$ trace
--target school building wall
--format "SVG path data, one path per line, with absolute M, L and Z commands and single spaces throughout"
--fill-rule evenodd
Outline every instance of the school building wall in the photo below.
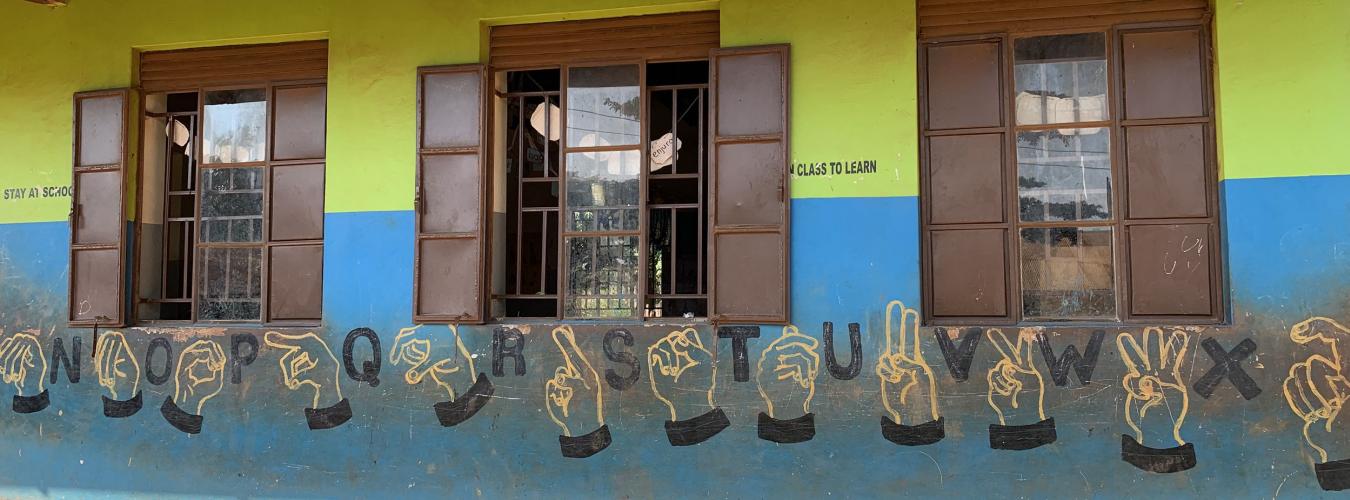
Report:
M 378 384 L 337 376 L 355 416 L 339 428 L 311 431 L 302 412 L 310 398 L 285 386 L 277 372 L 278 353 L 266 347 L 206 406 L 203 432 L 188 436 L 167 425 L 157 409 L 174 384 L 141 382 L 147 407 L 125 420 L 103 416 L 89 329 L 66 329 L 70 197 L 60 195 L 0 200 L 0 327 L 7 333 L 36 328 L 46 349 L 59 337 L 68 351 L 77 337 L 84 346 L 80 383 L 51 366 L 50 407 L 31 415 L 0 410 L 0 495 L 74 494 L 532 496 L 597 494 L 606 496 L 937 495 L 1082 496 L 1165 495 L 1304 496 L 1321 493 L 1312 465 L 1317 459 L 1284 395 L 1284 377 L 1313 348 L 1290 341 L 1292 326 L 1318 316 L 1350 324 L 1350 94 L 1350 4 L 1339 0 L 1215 0 L 1214 36 L 1224 261 L 1231 322 L 1192 330 L 1181 379 L 1194 385 L 1217 364 L 1201 342 L 1213 338 L 1226 354 L 1248 339 L 1257 349 L 1234 363 L 1207 397 L 1192 388 L 1180 435 L 1196 449 L 1197 466 L 1175 474 L 1146 473 L 1121 460 L 1121 436 L 1131 432 L 1125 418 L 1124 365 L 1114 339 L 1120 333 L 1143 334 L 1144 325 L 1047 329 L 1056 357 L 1072 344 L 1082 353 L 1098 328 L 1107 332 L 1088 384 L 1073 372 L 1060 387 L 1037 347 L 1035 363 L 1045 376 L 1045 412 L 1058 422 L 1056 442 L 1027 451 L 990 450 L 987 427 L 998 420 L 987 399 L 986 373 L 1000 356 L 987 340 L 978 344 L 962 381 L 960 357 L 945 353 L 936 335 L 962 335 L 963 329 L 922 329 L 923 352 L 935 375 L 946 438 L 929 446 L 897 446 L 880 435 L 884 396 L 875 367 L 885 345 L 887 305 L 894 300 L 920 310 L 915 6 L 880 0 L 663 2 L 651 0 L 392 2 L 298 0 L 214 2 L 73 0 L 68 7 L 49 8 L 11 0 L 0 8 L 0 190 L 69 186 L 73 92 L 135 85 L 134 51 L 312 39 L 329 40 L 323 323 L 317 332 L 340 359 L 349 331 L 369 327 L 384 346 Z M 732 426 L 699 446 L 672 447 L 665 433 L 666 408 L 653 396 L 645 374 L 624 391 L 603 383 L 605 417 L 614 444 L 589 459 L 561 458 L 556 427 L 544 408 L 545 385 L 562 359 L 548 334 L 558 321 L 514 325 L 524 336 L 525 376 L 508 359 L 489 404 L 469 421 L 450 428 L 439 426 L 430 406 L 446 396 L 434 387 L 407 384 L 387 352 L 398 331 L 412 325 L 413 210 L 416 67 L 486 61 L 486 30 L 491 25 L 711 9 L 721 11 L 722 47 L 791 43 L 791 163 L 875 161 L 876 173 L 792 177 L 792 322 L 802 333 L 823 341 L 823 322 L 832 323 L 836 365 L 861 364 L 857 375 L 831 373 L 822 361 L 814 392 L 815 438 L 801 444 L 775 444 L 756 437 L 756 417 L 766 406 L 755 380 L 735 381 L 732 343 L 707 324 L 693 325 L 717 358 L 715 397 Z M 153 339 L 165 338 L 176 352 L 199 338 L 229 344 L 235 334 L 262 336 L 266 328 L 131 328 L 120 328 L 142 361 Z M 600 373 L 628 374 L 630 366 L 606 356 L 603 341 L 612 324 L 572 322 L 578 341 Z M 641 360 L 650 344 L 683 324 L 625 324 L 636 342 L 612 346 Z M 483 372 L 493 361 L 493 325 L 458 328 Z M 759 337 L 748 340 L 749 370 L 782 328 L 762 324 Z M 1350 457 L 1350 438 L 1343 432 L 1324 444 L 1332 460 Z M 373 359 L 368 340 L 352 341 L 355 367 Z M 861 358 L 849 354 L 848 323 L 860 324 Z M 1239 394 L 1236 369 L 1250 377 L 1260 394 Z

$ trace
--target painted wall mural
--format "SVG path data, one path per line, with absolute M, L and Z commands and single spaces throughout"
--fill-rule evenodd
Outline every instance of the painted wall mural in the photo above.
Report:
M 697 446 L 728 432 L 742 432 L 719 403 L 718 371 L 731 368 L 733 384 L 752 387 L 760 402 L 753 435 L 780 446 L 810 441 L 825 431 L 814 410 L 820 376 L 858 385 L 866 345 L 878 345 L 878 358 L 871 364 L 879 381 L 880 439 L 905 447 L 930 447 L 949 440 L 944 400 L 978 392 L 987 402 L 987 435 L 963 430 L 955 440 L 985 439 L 993 452 L 1028 453 L 1069 440 L 1100 439 L 1059 430 L 1046 395 L 1089 385 L 1103 357 L 1106 329 L 1084 330 L 1081 345 L 1051 346 L 1047 328 L 921 328 L 918 311 L 896 300 L 886 303 L 880 336 L 850 322 L 846 349 L 836 339 L 832 322 L 824 323 L 817 337 L 794 326 L 700 325 L 673 326 L 660 338 L 638 336 L 624 328 L 606 328 L 598 351 L 574 325 L 498 325 L 486 336 L 468 336 L 456 325 L 412 325 L 384 337 L 369 327 L 350 330 L 337 348 L 317 332 L 296 330 L 234 333 L 219 329 L 99 331 L 90 356 L 106 419 L 126 419 L 139 415 L 147 384 L 167 393 L 158 411 L 168 428 L 195 436 L 231 426 L 213 417 L 213 404 L 226 386 L 271 381 L 296 395 L 307 428 L 316 432 L 343 426 L 361 411 L 361 399 L 349 399 L 343 385 L 377 387 L 387 366 L 410 388 L 425 388 L 426 405 L 441 427 L 463 425 L 493 403 L 498 383 L 540 377 L 541 425 L 557 426 L 559 458 L 583 459 L 604 453 L 615 441 L 634 437 L 610 427 L 616 420 L 605 400 L 647 390 L 660 405 L 666 440 L 671 447 Z M 1123 376 L 1103 388 L 1122 393 L 1116 417 L 1127 431 L 1120 436 L 1120 460 L 1147 474 L 1172 474 L 1203 466 L 1213 450 L 1201 450 L 1187 438 L 1205 424 L 1195 419 L 1192 392 L 1204 402 L 1225 389 L 1250 402 L 1264 393 L 1247 369 L 1256 361 L 1257 341 L 1213 332 L 1207 327 L 1116 328 L 1114 345 Z M 1330 318 L 1312 317 L 1289 328 L 1291 346 L 1305 355 L 1289 365 L 1281 396 L 1300 424 L 1319 486 L 1325 490 L 1350 490 L 1350 444 L 1342 435 L 1338 418 L 1350 394 L 1340 343 L 1350 338 L 1350 328 Z M 62 394 L 61 373 L 68 384 L 81 384 L 83 335 L 67 337 L 31 329 L 0 335 L 0 380 L 14 388 L 13 411 L 19 414 L 40 413 Z M 993 348 L 988 366 L 971 366 L 982 343 Z M 1203 359 L 1191 353 L 1198 344 L 1211 365 L 1182 369 Z M 927 358 L 924 346 L 938 346 L 939 370 Z M 729 347 L 730 359 L 719 359 L 719 347 Z M 972 368 L 984 374 L 976 383 L 969 379 Z

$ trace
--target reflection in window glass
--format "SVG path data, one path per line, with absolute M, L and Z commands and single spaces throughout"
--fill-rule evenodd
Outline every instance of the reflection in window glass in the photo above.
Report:
M 1115 319 L 1115 297 L 1112 246 L 1113 229 L 1107 227 L 1022 228 L 1020 241 L 1023 313 L 1027 320 L 1052 320 Z
M 565 239 L 568 252 L 568 273 L 564 316 L 571 318 L 631 318 L 637 316 L 639 304 L 637 274 L 639 259 L 638 237 L 633 236 L 607 236 L 603 237 L 570 237 Z
M 1055 221 L 1104 220 L 1110 218 L 1111 190 L 1110 138 L 1107 128 L 1090 128 L 1022 132 L 1018 134 L 1017 147 L 1019 211 L 1021 221 Z
M 635 149 L 630 151 L 569 153 L 567 157 L 566 176 L 568 231 L 629 231 L 638 229 L 641 153 Z
M 263 240 L 263 167 L 248 167 L 244 168 L 216 168 L 204 170 L 202 174 L 201 222 L 200 241 L 205 243 L 222 242 L 259 242 Z
M 637 145 L 640 138 L 640 102 L 639 69 L 636 65 L 571 68 L 568 72 L 567 99 L 567 142 L 569 147 L 593 147 L 615 145 Z
M 203 134 L 204 163 L 233 163 L 261 161 L 265 160 L 267 121 L 266 91 L 262 89 L 207 91 L 204 105 Z
M 1105 36 L 1102 32 L 1081 34 L 1045 36 L 1017 39 L 1014 44 L 1015 56 L 1016 121 L 1018 125 L 1025 125 L 1101 121 L 1108 119 L 1107 79 Z
M 198 319 L 203 320 L 261 320 L 262 247 L 226 248 L 202 248 L 198 300 Z

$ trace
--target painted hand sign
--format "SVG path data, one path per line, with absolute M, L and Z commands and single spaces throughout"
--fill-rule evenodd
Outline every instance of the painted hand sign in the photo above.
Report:
M 341 366 L 329 347 L 319 336 L 312 332 L 296 335 L 284 334 L 270 330 L 264 334 L 264 341 L 269 347 L 280 350 L 282 354 L 279 360 L 280 371 L 285 386 L 292 391 L 307 387 L 313 391 L 312 405 L 304 410 L 309 428 L 313 430 L 332 428 L 341 425 L 350 419 L 352 415 L 350 404 L 342 395 L 339 382 Z M 321 402 L 330 403 L 321 407 Z
M 583 458 L 591 456 L 608 447 L 612 440 L 608 426 L 604 423 L 603 406 L 603 393 L 600 378 L 587 356 L 577 344 L 573 330 L 570 326 L 560 326 L 552 330 L 551 336 L 562 357 L 562 365 L 555 369 L 552 376 L 545 384 L 545 405 L 550 417 L 563 430 L 559 439 L 562 455 L 569 458 Z M 577 434 L 584 429 L 595 429 L 585 434 Z
M 494 387 L 487 375 L 476 371 L 473 357 L 465 346 L 456 326 L 448 325 L 452 342 L 436 343 L 430 330 L 418 326 L 401 329 L 395 338 L 389 359 L 391 364 L 407 366 L 403 377 L 407 384 L 414 385 L 428 381 L 446 392 L 449 399 L 432 405 L 438 420 L 445 427 L 457 425 L 471 417 L 487 404 L 494 391 Z M 457 395 L 453 380 L 459 378 L 466 389 L 464 393 Z
M 883 436 L 894 443 L 913 446 L 935 443 L 945 437 L 945 426 L 938 409 L 936 380 L 933 371 L 924 358 L 921 347 L 918 311 L 906 307 L 901 301 L 891 301 L 886 308 L 885 346 L 875 369 L 881 384 L 880 394 L 882 403 L 889 416 L 883 416 L 881 424 Z M 898 332 L 893 322 L 897 309 L 899 314 Z
M 687 328 L 670 333 L 648 348 L 649 377 L 654 396 L 669 408 L 671 418 L 665 423 L 668 439 L 673 446 L 693 445 L 705 441 L 728 427 L 730 423 L 722 409 L 716 406 L 713 400 L 716 383 L 716 365 L 711 352 L 705 348 L 702 340 L 694 328 Z
M 1189 396 L 1187 386 L 1182 380 L 1180 366 L 1188 351 L 1190 336 L 1185 330 L 1175 330 L 1170 334 L 1164 334 L 1162 327 L 1144 328 L 1141 344 L 1131 333 L 1121 332 L 1117 338 L 1117 348 L 1128 371 L 1121 382 L 1127 393 L 1125 408 L 1125 421 L 1134 431 L 1134 436 L 1122 435 L 1122 459 L 1142 470 L 1161 473 L 1179 472 L 1194 467 L 1196 463 L 1194 446 L 1185 442 L 1179 434 L 1189 409 Z M 1157 427 L 1170 429 L 1170 436 L 1177 446 L 1165 448 L 1145 446 L 1146 429 L 1153 429 Z

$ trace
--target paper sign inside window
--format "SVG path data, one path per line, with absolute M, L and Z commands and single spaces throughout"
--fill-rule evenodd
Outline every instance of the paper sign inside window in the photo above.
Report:
M 674 160 L 675 153 L 682 145 L 682 141 L 675 139 L 671 133 L 666 133 L 659 138 L 651 142 L 650 147 L 651 164 L 650 168 L 653 172 L 672 164 Z

